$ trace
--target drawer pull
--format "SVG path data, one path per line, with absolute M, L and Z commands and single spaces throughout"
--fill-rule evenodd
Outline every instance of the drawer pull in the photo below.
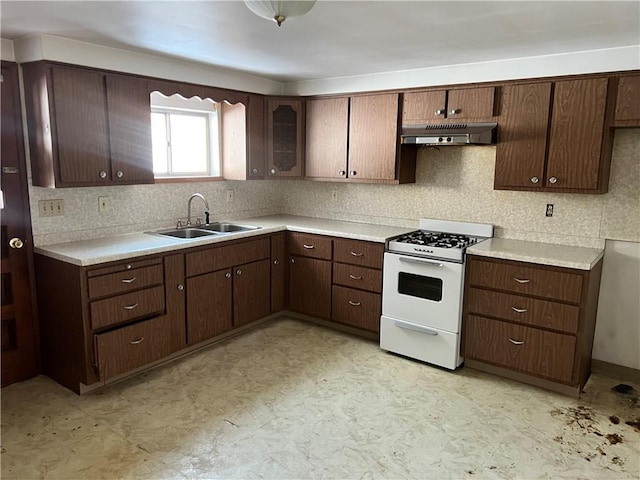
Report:
M 527 312 L 527 309 L 521 309 L 511 306 L 513 307 L 511 307 L 514 312 L 519 313 L 523 313 Z
M 521 284 L 525 284 L 530 282 L 530 280 L 528 279 L 520 279 L 516 277 L 512 277 L 514 278 L 512 279 Z
M 361 302 L 354 302 L 350 300 L 347 302 L 352 306 L 360 306 L 361 304 Z
M 126 284 L 133 283 L 136 279 L 136 277 L 131 277 L 133 278 L 123 279 L 122 278 L 121 282 Z
M 315 248 L 314 245 L 311 245 L 303 244 L 303 247 L 306 249 L 313 249 Z
M 125 305 L 122 307 L 126 310 L 132 310 L 138 307 L 139 304 L 137 303 L 130 305 Z
M 144 341 L 144 337 L 141 337 L 137 339 L 130 342 L 131 345 L 136 345 L 142 343 Z
M 526 342 L 523 341 L 520 341 L 514 340 L 510 338 L 507 339 L 513 344 L 516 345 L 522 345 Z
M 363 253 L 357 253 L 353 251 L 350 251 L 351 255 L 356 257 L 360 257 L 364 255 Z
M 350 274 L 349 273 L 349 277 L 352 279 L 357 280 L 361 280 L 362 278 L 362 276 L 357 276 Z

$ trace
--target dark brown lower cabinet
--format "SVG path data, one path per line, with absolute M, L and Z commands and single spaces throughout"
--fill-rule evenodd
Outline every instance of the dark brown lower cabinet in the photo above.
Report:
M 271 236 L 271 314 L 283 310 L 286 306 L 286 291 L 288 283 L 286 278 L 287 268 L 286 241 L 285 233 L 281 233 Z
M 186 305 L 187 313 L 187 335 L 189 344 L 195 344 L 209 339 L 229 331 L 233 328 L 232 319 L 232 276 L 230 268 L 211 273 L 190 278 L 186 281 L 187 299 Z
M 292 311 L 324 319 L 331 319 L 331 277 L 332 265 L 330 261 L 296 256 L 291 256 L 289 266 L 289 307 Z
M 379 332 L 379 325 L 381 313 L 381 294 L 369 292 L 333 285 L 332 313 L 332 320 L 336 322 L 375 332 Z
M 260 319 L 269 315 L 271 310 L 270 305 L 271 296 L 270 287 L 270 259 L 258 261 L 233 268 L 233 326 L 238 327 Z

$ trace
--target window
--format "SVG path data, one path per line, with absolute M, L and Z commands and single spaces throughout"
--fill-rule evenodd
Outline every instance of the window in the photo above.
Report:
M 195 177 L 220 176 L 220 140 L 218 115 L 219 104 L 211 100 L 195 98 L 186 99 L 177 94 L 167 97 L 154 91 L 151 95 L 151 118 L 154 173 L 156 178 Z

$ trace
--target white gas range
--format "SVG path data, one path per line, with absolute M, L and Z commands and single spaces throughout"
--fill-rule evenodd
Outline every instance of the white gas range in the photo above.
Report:
M 380 347 L 385 350 L 454 370 L 464 361 L 460 355 L 460 342 L 465 251 L 467 247 L 493 237 L 493 225 L 425 219 L 420 219 L 419 230 L 387 240 L 384 257 L 382 307 L 382 314 L 380 328 Z

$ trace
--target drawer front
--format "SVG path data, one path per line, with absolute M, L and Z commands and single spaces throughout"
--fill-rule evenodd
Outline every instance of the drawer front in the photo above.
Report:
M 115 273 L 88 278 L 88 287 L 90 299 L 114 295 L 144 288 L 155 285 L 159 285 L 163 283 L 163 269 L 161 265 L 155 265 L 142 268 L 133 269 Z
M 340 285 L 378 293 L 382 292 L 382 271 L 358 266 L 335 263 L 333 265 L 333 283 Z
M 196 252 L 186 254 L 186 276 L 193 276 L 233 267 L 270 257 L 270 239 L 267 237 L 235 244 L 222 246 Z
M 164 311 L 165 304 L 164 289 L 163 285 L 114 297 L 90 303 L 92 329 L 97 329 L 157 313 Z
M 332 311 L 332 321 L 379 333 L 379 328 L 381 313 L 381 295 L 373 293 L 337 286 L 333 286 Z
M 87 277 L 92 277 L 110 274 L 119 272 L 128 271 L 154 265 L 162 265 L 162 258 L 151 258 L 153 259 L 138 260 L 134 259 L 131 261 L 114 265 L 92 269 L 87 271 Z
M 572 336 L 483 318 L 467 314 L 465 318 L 465 326 L 466 332 L 464 357 L 471 358 L 484 361 L 521 372 L 567 383 L 571 382 L 572 378 L 576 338 Z
M 374 268 L 381 269 L 383 263 L 384 245 L 371 242 L 343 239 L 334 239 L 334 261 L 344 263 L 369 267 Z
M 563 272 L 534 267 L 525 264 L 488 262 L 471 258 L 467 266 L 467 274 L 470 286 L 477 286 L 491 288 L 519 294 L 524 294 L 580 304 L 582 285 L 582 275 Z
M 578 328 L 580 308 L 575 305 L 569 305 L 527 297 L 474 288 L 470 288 L 466 294 L 468 313 L 495 317 L 529 325 L 557 330 L 575 334 Z
M 289 242 L 289 252 L 291 255 L 302 256 L 321 259 L 330 260 L 332 259 L 332 239 L 311 234 L 297 233 L 290 233 L 288 238 Z
M 164 357 L 181 348 L 171 336 L 171 319 L 167 316 L 162 316 L 94 336 L 100 381 L 103 381 Z

